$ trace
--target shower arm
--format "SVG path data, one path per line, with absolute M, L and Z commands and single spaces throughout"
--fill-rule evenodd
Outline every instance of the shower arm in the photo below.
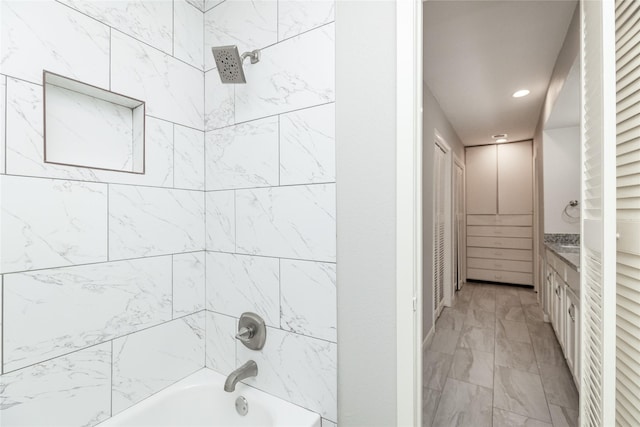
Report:
M 257 49 L 252 51 L 243 53 L 240 58 L 243 63 L 245 59 L 245 58 L 249 57 L 250 59 L 251 64 L 255 64 L 259 62 L 260 60 L 260 50 Z

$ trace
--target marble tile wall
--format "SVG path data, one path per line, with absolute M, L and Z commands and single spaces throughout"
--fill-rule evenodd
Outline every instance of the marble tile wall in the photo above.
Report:
M 335 110 L 333 1 L 291 1 L 261 0 L 249 2 L 228 0 L 212 7 L 205 1 L 205 75 L 206 239 L 207 366 L 224 374 L 252 358 L 258 363 L 259 375 L 245 383 L 321 414 L 324 426 L 335 426 L 337 421 L 336 318 Z M 221 85 L 213 58 L 206 54 L 213 45 L 237 44 L 241 52 L 261 48 L 261 62 L 244 66 L 247 85 Z M 239 315 L 245 311 L 254 311 L 264 318 L 268 328 L 265 348 L 259 352 L 249 350 L 233 338 Z
M 0 287 L 0 355 L 0 417 L 2 425 L 45 425 L 92 426 L 205 366 L 206 325 L 205 298 L 205 205 L 204 60 L 203 45 L 205 0 L 120 1 L 54 0 L 23 1 L 9 0 L 0 2 Z M 43 163 L 43 69 L 146 102 L 145 133 L 146 171 L 141 175 Z

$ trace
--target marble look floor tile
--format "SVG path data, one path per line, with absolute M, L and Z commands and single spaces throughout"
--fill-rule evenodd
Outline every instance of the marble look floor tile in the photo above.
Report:
M 534 304 L 526 304 L 522 305 L 526 321 L 531 322 L 531 321 L 540 322 L 544 322 L 544 317 L 543 312 L 538 303 Z
M 522 304 L 524 305 L 533 304 L 537 304 L 538 302 L 538 294 L 532 290 L 524 290 L 519 293 L 519 297 Z
M 501 319 L 496 319 L 496 338 L 502 338 L 520 342 L 531 342 L 529 334 L 526 323 L 520 322 L 515 322 L 507 320 Z
M 496 349 L 495 364 L 501 366 L 512 368 L 538 374 L 538 369 L 533 348 L 530 343 L 518 342 L 501 338 L 496 338 Z
M 579 400 L 578 393 L 575 386 L 570 372 L 566 364 L 558 366 L 542 364 L 539 364 L 540 372 L 544 389 L 549 403 L 572 409 L 578 409 Z
M 462 311 L 466 312 L 469 309 L 470 305 L 470 301 L 467 301 L 461 300 L 457 298 L 453 303 L 451 307 L 456 309 Z
M 529 330 L 532 343 L 538 364 L 559 365 L 565 364 L 564 356 L 561 348 L 555 336 L 555 334 L 550 324 L 539 322 L 528 322 L 527 326 Z
M 473 288 L 469 286 L 464 286 L 463 288 L 456 293 L 456 297 L 459 299 L 464 302 L 470 302 L 472 298 L 473 294 Z
M 499 409 L 494 407 L 493 412 L 493 427 L 552 427 L 552 425 L 535 419 Z
M 453 356 L 449 354 L 442 353 L 435 351 L 430 351 L 428 350 L 424 352 L 423 359 L 423 386 L 435 390 L 443 390 L 450 369 Z
M 506 320 L 511 321 L 521 322 L 525 322 L 525 313 L 521 305 L 516 306 L 502 305 L 496 299 L 496 314 L 497 318 Z
M 429 347 L 429 350 L 448 354 L 452 355 L 454 352 L 460 335 L 460 331 L 446 330 L 436 330 L 432 339 L 432 341 Z
M 473 309 L 477 309 L 487 311 L 494 312 L 496 304 L 495 296 L 485 293 L 487 291 L 481 291 L 481 294 L 478 294 L 478 291 L 476 291 L 470 303 L 469 308 Z
M 495 329 L 495 313 L 493 312 L 476 309 L 469 309 L 466 316 L 465 321 L 465 326 L 473 326 L 481 328 L 491 329 Z
M 463 348 L 469 348 L 487 352 L 494 352 L 494 331 L 490 329 L 480 328 L 472 326 L 465 326 L 462 330 L 458 344 L 458 347 Z
M 540 376 L 538 375 L 514 369 L 496 366 L 494 378 L 494 392 L 493 405 L 498 408 L 543 421 L 550 422 L 551 420 Z
M 516 307 L 521 307 L 521 302 L 518 293 L 511 293 L 499 292 L 496 296 L 496 304 L 499 308 L 501 306 Z
M 563 407 L 552 404 L 549 404 L 553 426 L 554 427 L 578 427 L 578 422 L 579 412 L 576 410 Z
M 449 378 L 442 393 L 434 421 L 432 425 L 440 427 L 449 426 L 490 427 L 492 423 L 491 390 L 483 387 L 459 381 Z
M 443 330 L 461 330 L 465 321 L 466 313 L 462 310 L 447 307 L 443 309 L 443 310 L 440 316 L 436 322 L 436 329 Z
M 430 389 L 426 387 L 423 387 L 422 408 L 422 427 L 432 427 L 432 425 L 440 398 L 441 394 L 441 391 L 435 390 Z
M 493 379 L 494 357 L 493 353 L 485 352 L 477 350 L 462 348 L 458 348 L 454 353 L 449 376 L 451 378 L 489 388 L 493 388 Z

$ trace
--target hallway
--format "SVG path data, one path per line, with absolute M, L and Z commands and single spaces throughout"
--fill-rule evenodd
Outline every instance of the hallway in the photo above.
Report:
M 441 427 L 445 426 L 542 427 L 577 426 L 578 408 L 578 394 L 551 325 L 543 322 L 542 312 L 531 289 L 500 285 L 468 283 L 458 294 L 454 307 L 445 308 L 437 322 L 434 336 L 423 358 L 423 427 Z

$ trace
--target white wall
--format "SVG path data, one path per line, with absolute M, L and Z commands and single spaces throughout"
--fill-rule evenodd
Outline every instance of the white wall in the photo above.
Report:
M 0 267 L 2 275 L 3 353 L 0 404 L 3 425 L 94 425 L 204 366 L 205 347 L 204 282 L 205 261 L 204 126 L 204 81 L 202 63 L 203 12 L 182 0 L 149 2 L 40 1 L 1 1 L 0 81 L 6 82 L 6 113 L 1 116 L 6 134 L 6 163 L 1 166 Z M 146 173 L 142 175 L 43 164 L 43 69 L 146 101 Z
M 430 332 L 434 324 L 433 313 L 433 195 L 434 178 L 433 173 L 435 134 L 435 130 L 443 137 L 457 157 L 464 162 L 465 156 L 463 144 L 426 83 L 423 83 L 423 90 L 423 339 Z
M 346 426 L 396 426 L 396 219 L 396 153 L 396 24 L 395 1 L 338 1 L 336 7 L 336 122 L 338 246 L 338 396 L 339 424 Z
M 543 132 L 544 202 L 544 233 L 579 234 L 580 230 L 580 220 L 571 220 L 561 213 L 570 200 L 580 200 L 580 130 L 578 126 L 547 130 Z M 574 216 L 579 213 L 579 209 L 568 208 L 568 212 Z

